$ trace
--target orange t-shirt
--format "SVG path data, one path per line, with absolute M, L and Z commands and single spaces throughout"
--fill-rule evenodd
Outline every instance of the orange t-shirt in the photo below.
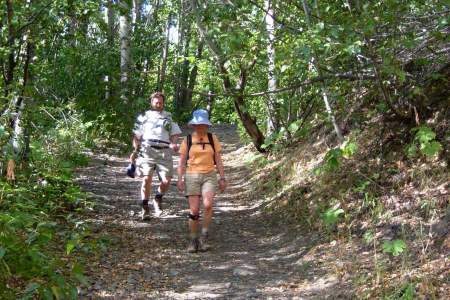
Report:
M 187 166 L 186 173 L 209 173 L 215 169 L 214 160 L 214 151 L 212 147 L 209 143 L 207 134 L 200 136 L 193 132 L 192 137 L 192 144 L 189 153 L 189 158 L 187 162 Z M 216 135 L 213 134 L 214 147 L 216 152 L 220 152 L 222 148 L 218 139 Z M 180 149 L 180 153 L 186 153 L 187 149 L 187 138 L 185 138 L 182 143 Z

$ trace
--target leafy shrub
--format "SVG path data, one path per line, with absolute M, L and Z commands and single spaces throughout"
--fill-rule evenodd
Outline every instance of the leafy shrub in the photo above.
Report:
M 335 171 L 339 168 L 341 164 L 342 158 L 348 159 L 356 153 L 358 149 L 358 147 L 356 143 L 352 141 L 347 140 L 347 141 L 337 148 L 330 149 L 326 154 L 321 165 L 313 170 L 314 175 L 319 175 L 325 172 L 331 172 Z
M 383 252 L 392 254 L 393 256 L 397 256 L 401 254 L 406 249 L 406 245 L 404 241 L 403 240 L 395 239 L 397 240 L 389 241 L 385 241 L 383 244 Z
M 408 157 L 416 157 L 418 154 L 418 149 L 421 154 L 425 155 L 427 158 L 431 158 L 438 154 L 442 151 L 442 145 L 435 139 L 436 135 L 429 127 L 425 126 L 420 126 L 412 129 L 413 132 L 416 132 L 413 142 L 409 145 L 406 150 Z
M 323 214 L 322 218 L 324 222 L 327 227 L 330 227 L 334 225 L 338 222 L 339 218 L 343 213 L 344 215 L 344 210 L 341 208 L 331 207 L 333 208 L 328 208 Z

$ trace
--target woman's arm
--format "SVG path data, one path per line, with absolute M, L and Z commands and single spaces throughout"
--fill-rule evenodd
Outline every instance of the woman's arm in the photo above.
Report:
M 219 181 L 219 188 L 221 192 L 224 192 L 225 189 L 227 184 L 224 171 L 224 167 L 222 159 L 221 154 L 220 152 L 216 152 L 215 155 L 216 167 L 218 172 L 220 176 Z
M 184 147 L 180 153 L 180 159 L 177 171 L 178 177 L 177 188 L 178 186 L 179 191 L 184 191 L 185 187 L 184 182 L 184 177 L 183 179 L 186 169 L 186 160 L 187 156 L 186 151 L 186 147 Z

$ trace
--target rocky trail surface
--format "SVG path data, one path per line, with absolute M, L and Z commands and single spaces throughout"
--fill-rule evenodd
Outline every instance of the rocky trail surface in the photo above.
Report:
M 91 285 L 80 292 L 80 299 L 345 299 L 350 298 L 344 284 L 333 275 L 333 268 L 325 261 L 318 259 L 321 255 L 320 250 L 314 249 L 315 237 L 311 234 L 303 234 L 288 226 L 275 226 L 268 216 L 261 212 L 261 200 L 253 193 L 249 178 L 252 172 L 244 163 L 245 150 L 239 142 L 235 126 L 218 126 L 211 129 L 222 141 L 226 172 L 229 183 L 226 193 L 216 196 L 213 221 L 210 234 L 212 248 L 209 252 L 191 254 L 187 253 L 188 237 L 187 217 L 188 207 L 186 199 L 176 191 L 176 177 L 165 197 L 163 215 L 144 222 L 139 219 L 140 208 L 138 204 L 140 183 L 139 179 L 130 179 L 123 175 L 128 158 L 107 154 L 95 154 L 89 166 L 80 170 L 77 181 L 85 191 L 92 193 L 97 203 L 96 209 L 87 221 L 93 224 L 93 231 L 100 236 L 106 236 L 110 241 L 107 251 L 98 258 L 93 258 L 87 271 Z M 154 177 L 153 192 L 156 186 Z

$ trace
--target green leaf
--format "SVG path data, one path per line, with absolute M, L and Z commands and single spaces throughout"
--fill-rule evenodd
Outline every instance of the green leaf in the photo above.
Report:
M 62 295 L 61 290 L 60 288 L 56 286 L 52 286 L 51 289 L 53 294 L 57 300 L 63 299 Z
M 420 143 L 425 143 L 435 139 L 435 133 L 428 127 L 424 126 L 420 126 L 413 129 L 413 130 L 417 130 L 416 137 Z
M 358 148 L 357 144 L 354 142 L 349 142 L 343 147 L 342 152 L 343 156 L 346 158 L 348 158 L 354 155 L 356 152 Z
M 406 150 L 407 156 L 411 158 L 416 156 L 417 154 L 417 146 L 414 144 L 410 144 L 407 148 Z
M 66 244 L 66 252 L 68 256 L 76 246 L 77 244 L 75 243 L 77 242 L 72 240 L 70 241 Z
M 299 129 L 299 125 L 295 122 L 293 123 L 291 123 L 288 128 L 288 131 L 293 134 L 295 134 Z
M 326 210 L 323 216 L 324 223 L 327 225 L 332 225 L 336 223 L 339 218 L 340 215 L 344 213 L 344 210 L 341 208 L 330 208 Z
M 0 259 L 3 258 L 3 257 L 5 254 L 6 253 L 6 249 L 4 247 L 0 246 Z
M 363 236 L 364 243 L 365 242 L 368 246 L 368 244 L 372 243 L 372 240 L 373 242 L 375 236 L 374 235 L 371 231 L 366 231 Z
M 397 239 L 393 241 L 385 241 L 383 244 L 383 252 L 392 254 L 393 256 L 397 256 L 403 252 L 406 248 L 406 245 L 404 241 L 402 240 Z
M 421 149 L 422 153 L 426 155 L 428 157 L 432 157 L 442 151 L 442 146 L 439 142 L 435 141 L 431 141 L 433 142 L 423 144 L 421 145 Z

